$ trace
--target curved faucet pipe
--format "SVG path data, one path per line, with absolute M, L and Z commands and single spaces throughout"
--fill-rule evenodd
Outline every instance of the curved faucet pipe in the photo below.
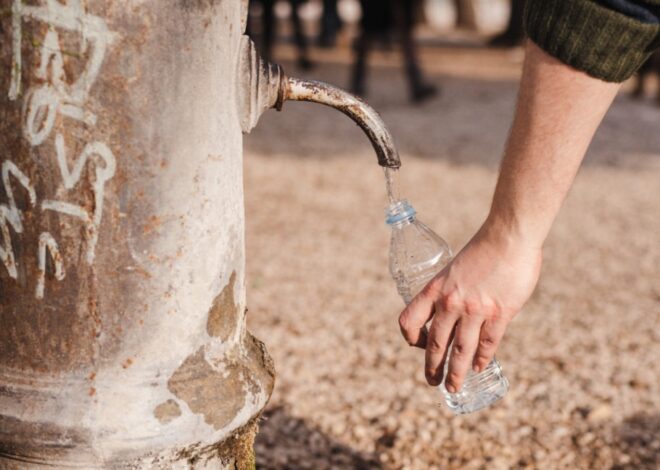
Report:
M 322 104 L 337 109 L 352 119 L 366 134 L 374 147 L 380 165 L 387 168 L 397 169 L 402 165 L 392 137 L 378 113 L 369 105 L 357 97 L 332 85 L 322 82 L 287 77 L 281 66 L 264 61 L 258 53 L 254 44 L 247 36 L 243 36 L 241 46 L 241 59 L 239 63 L 239 76 L 237 94 L 237 106 L 242 130 L 247 133 L 255 127 L 260 117 L 267 109 L 274 108 L 281 111 L 284 101 L 306 101 Z
M 276 106 L 279 110 L 285 100 L 297 101 L 307 101 L 322 104 L 336 109 L 352 119 L 364 132 L 370 140 L 377 155 L 379 164 L 384 167 L 398 169 L 401 165 L 400 158 L 392 137 L 379 114 L 369 105 L 359 98 L 347 92 L 332 85 L 318 81 L 290 78 L 283 74 L 281 75 L 280 94 Z

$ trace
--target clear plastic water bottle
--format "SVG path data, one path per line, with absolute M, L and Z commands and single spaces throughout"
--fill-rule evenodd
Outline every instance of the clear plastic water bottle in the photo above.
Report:
M 416 218 L 416 212 L 412 205 L 405 200 L 394 201 L 388 208 L 386 222 L 392 228 L 390 252 L 390 272 L 397 285 L 398 292 L 407 305 L 420 290 L 452 260 L 452 251 L 444 240 Z M 489 406 L 501 398 L 507 393 L 509 385 L 497 360 L 493 360 L 481 373 L 475 373 L 470 369 L 460 390 L 453 394 L 447 391 L 443 382 L 439 387 L 449 408 L 456 414 L 464 414 L 474 412 Z M 447 369 L 447 364 L 445 364 L 445 377 Z

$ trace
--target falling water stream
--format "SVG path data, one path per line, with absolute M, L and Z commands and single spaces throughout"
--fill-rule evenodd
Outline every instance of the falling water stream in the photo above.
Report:
M 398 170 L 385 167 L 383 168 L 385 176 L 386 188 L 388 199 L 390 205 L 399 200 L 399 191 L 398 184 L 396 178 Z

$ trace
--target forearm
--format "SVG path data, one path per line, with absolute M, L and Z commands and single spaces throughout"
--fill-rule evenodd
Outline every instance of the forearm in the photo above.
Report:
M 503 160 L 490 214 L 486 227 L 538 247 L 542 245 L 569 189 L 595 132 L 617 93 L 621 84 L 605 82 L 591 77 L 560 62 L 546 53 L 533 43 L 528 41 L 517 109 Z
M 445 385 L 451 394 L 459 390 L 470 366 L 477 372 L 482 371 L 492 360 L 509 322 L 519 312 L 534 290 L 540 273 L 543 243 L 573 181 L 593 136 L 623 81 L 641 65 L 660 40 L 660 0 L 527 0 L 525 24 L 529 37 L 517 109 L 505 152 L 489 216 L 482 228 L 440 273 L 433 278 L 400 315 L 399 324 L 407 343 L 426 348 L 426 377 L 429 384 L 438 385 L 443 379 L 445 362 L 449 361 Z M 453 342 L 452 352 L 448 353 L 449 344 Z

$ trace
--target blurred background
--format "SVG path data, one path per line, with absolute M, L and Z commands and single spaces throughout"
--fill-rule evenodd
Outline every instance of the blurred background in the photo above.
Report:
M 277 368 L 276 389 L 267 410 L 256 445 L 259 468 L 416 469 L 655 469 L 660 468 L 660 117 L 656 69 L 652 61 L 646 66 L 644 90 L 636 77 L 626 84 L 598 132 L 575 184 L 547 242 L 541 282 L 529 303 L 510 327 L 497 355 L 512 386 L 506 398 L 489 410 L 473 415 L 454 417 L 441 403 L 440 392 L 425 385 L 422 352 L 408 347 L 400 336 L 396 318 L 403 306 L 387 270 L 389 231 L 383 220 L 386 198 L 383 174 L 367 139 L 352 122 L 334 110 L 309 104 L 287 102 L 283 113 L 268 112 L 245 142 L 249 328 L 267 344 Z M 380 112 L 399 146 L 403 164 L 399 177 L 401 192 L 418 209 L 419 217 L 459 250 L 485 218 L 513 112 L 523 55 L 519 0 L 428 0 L 424 2 L 377 0 L 262 0 L 251 3 L 249 31 L 263 53 L 284 66 L 288 75 L 323 80 L 359 93 Z

